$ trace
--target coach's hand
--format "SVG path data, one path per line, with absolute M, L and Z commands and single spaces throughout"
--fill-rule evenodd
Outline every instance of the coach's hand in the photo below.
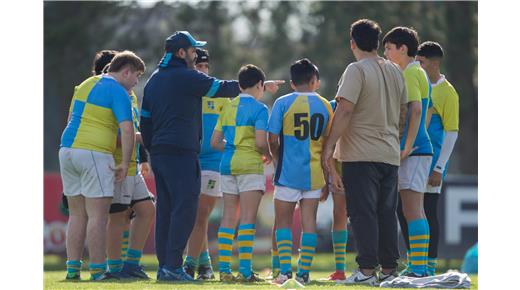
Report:
M 122 164 L 117 165 L 114 169 L 110 166 L 109 166 L 112 171 L 114 171 L 115 177 L 115 182 L 119 183 L 120 182 L 124 181 L 125 177 L 126 178 L 128 170 L 128 165 L 126 165 L 122 163 Z
M 276 93 L 278 90 L 280 85 L 285 83 L 285 80 L 269 80 L 264 82 L 264 87 L 266 91 L 272 94 Z
M 436 171 L 433 171 L 429 178 L 428 183 L 430 185 L 433 187 L 435 187 L 440 186 L 442 177 L 442 174 Z

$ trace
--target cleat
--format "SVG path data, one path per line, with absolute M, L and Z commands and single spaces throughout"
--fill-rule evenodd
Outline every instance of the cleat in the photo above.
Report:
M 232 282 L 236 282 L 236 278 L 232 273 L 220 272 L 219 274 L 221 283 L 222 282 L 228 282 L 226 283 Z
M 116 276 L 111 273 L 107 272 L 106 272 L 95 278 L 92 275 L 90 279 L 92 281 L 99 281 L 116 280 L 120 280 L 120 278 Z
M 148 275 L 144 272 L 143 266 L 139 265 L 136 265 L 128 263 L 124 263 L 121 273 L 128 276 L 128 278 L 136 278 L 140 279 L 149 280 L 150 279 Z
M 252 272 L 250 276 L 249 277 L 245 277 L 242 273 L 239 273 L 236 278 L 237 282 L 253 283 L 256 282 L 263 282 L 266 280 L 259 278 L 257 273 Z
M 401 276 L 404 276 L 414 278 L 420 278 L 427 277 L 427 274 L 418 274 L 414 272 L 409 272 L 404 275 Z
M 266 278 L 266 280 L 273 280 L 277 278 L 280 274 L 280 269 L 275 268 L 275 270 L 274 268 L 270 274 L 269 272 L 269 274 Z
M 80 274 L 79 272 L 77 273 L 69 274 L 69 273 L 67 274 L 65 279 L 69 281 L 77 281 L 81 280 Z
M 332 281 L 341 281 L 346 280 L 345 272 L 343 271 L 336 270 L 336 271 L 329 275 L 327 279 L 327 280 Z
M 337 282 L 337 283 L 353 285 L 354 284 L 363 284 L 373 286 L 378 286 L 377 279 L 375 275 L 366 276 L 358 269 L 353 272 L 351 276 L 350 276 L 346 279 L 342 281 Z
M 213 270 L 211 266 L 203 265 L 199 265 L 198 269 L 197 270 L 198 273 L 197 280 L 208 280 L 215 279 L 215 276 Z
M 302 275 L 297 274 L 295 280 L 302 284 L 308 284 L 310 281 L 310 277 L 308 271 L 307 273 L 300 274 Z
M 158 273 L 158 280 L 161 281 L 176 281 L 189 282 L 193 282 L 194 280 L 191 276 L 184 271 L 183 267 L 181 267 L 172 271 L 168 270 L 165 266 L 160 271 L 163 273 L 161 274 Z
M 281 285 L 285 283 L 287 281 L 291 279 L 292 279 L 292 272 L 288 272 L 285 274 L 279 273 L 279 275 L 274 279 L 273 279 L 272 283 L 274 284 Z
M 378 282 L 379 284 L 387 281 L 391 281 L 399 276 L 399 274 L 398 273 L 394 271 L 389 274 L 385 274 L 382 272 L 381 271 L 378 278 Z
M 195 267 L 191 265 L 186 264 L 184 265 L 183 266 L 184 272 L 189 275 L 193 278 L 195 277 Z

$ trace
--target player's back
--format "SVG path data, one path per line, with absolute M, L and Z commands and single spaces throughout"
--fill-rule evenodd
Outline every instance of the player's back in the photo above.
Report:
M 328 132 L 330 125 L 332 113 L 331 107 L 327 100 L 322 97 L 318 94 L 313 92 L 307 93 L 296 92 L 277 98 L 273 107 L 269 128 L 269 132 L 279 135 L 280 141 L 279 158 L 275 175 L 275 184 L 302 190 L 313 190 L 321 188 L 325 185 L 324 177 L 320 162 L 322 149 L 323 138 Z
M 225 105 L 214 129 L 222 131 L 226 142 L 220 166 L 220 174 L 227 175 L 258 174 L 263 174 L 263 164 L 261 155 L 256 149 L 256 130 L 267 130 L 268 114 L 267 107 L 249 95 L 245 94 L 241 94 Z
M 116 80 L 109 76 L 92 76 L 86 80 L 76 88 L 72 101 L 70 114 L 71 118 L 64 131 L 61 140 L 61 147 L 77 148 L 112 154 L 116 147 L 116 140 L 118 127 L 118 123 L 126 120 L 130 121 L 132 120 L 130 100 L 126 91 Z

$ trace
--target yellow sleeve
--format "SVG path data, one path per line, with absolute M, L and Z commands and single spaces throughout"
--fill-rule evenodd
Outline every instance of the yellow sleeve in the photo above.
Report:
M 453 87 L 451 87 L 447 90 L 447 94 L 445 98 L 444 104 L 442 108 L 442 112 L 439 112 L 443 123 L 444 131 L 459 131 L 459 97 L 457 93 Z
M 404 76 L 406 85 L 408 100 L 408 102 L 416 101 L 421 102 L 421 90 L 419 80 L 417 76 L 417 71 L 409 69 L 404 70 Z

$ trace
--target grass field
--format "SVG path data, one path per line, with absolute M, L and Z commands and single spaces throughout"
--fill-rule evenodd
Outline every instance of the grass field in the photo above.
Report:
M 65 262 L 63 258 L 56 256 L 46 256 L 44 259 L 44 289 L 156 289 L 253 289 L 278 289 L 278 287 L 267 282 L 263 283 L 247 284 L 228 284 L 222 283 L 217 280 L 193 284 L 183 284 L 177 283 L 157 282 L 155 278 L 157 266 L 157 262 L 155 256 L 151 255 L 145 255 L 142 260 L 147 272 L 152 279 L 148 281 L 135 281 L 88 282 L 89 274 L 85 267 L 82 272 L 82 282 L 68 282 L 64 280 L 65 274 Z M 327 277 L 334 269 L 333 258 L 333 254 L 318 254 L 314 257 L 311 275 L 311 283 L 305 286 L 306 289 L 326 289 L 333 288 L 337 289 L 347 287 L 354 290 L 359 289 L 368 290 L 377 287 L 359 286 L 351 286 L 337 285 L 333 282 L 325 281 L 318 281 L 318 279 Z M 268 275 L 270 264 L 270 256 L 254 256 L 254 269 L 259 272 L 261 277 Z M 455 269 L 460 267 L 460 260 L 458 261 L 439 261 L 439 266 L 441 272 L 451 268 Z M 354 259 L 354 254 L 347 254 L 347 271 L 352 271 L 355 264 Z M 471 289 L 478 289 L 478 275 L 471 275 Z M 295 268 L 296 256 L 293 256 L 293 271 Z M 237 261 L 233 261 L 232 266 L 236 269 L 237 265 Z

